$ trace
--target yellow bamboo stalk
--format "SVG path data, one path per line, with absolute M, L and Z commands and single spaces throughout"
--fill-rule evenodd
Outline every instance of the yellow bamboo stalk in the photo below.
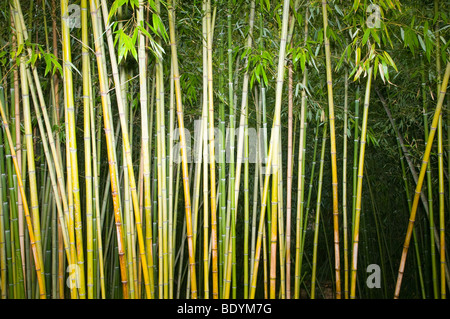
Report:
M 53 135 L 42 91 L 38 74 L 36 68 L 31 65 L 31 72 L 28 64 L 27 66 L 28 82 L 29 83 L 33 99 L 36 100 L 34 96 L 34 87 L 35 87 L 38 95 L 41 108 L 53 157 L 53 164 L 50 157 L 46 156 L 50 170 L 50 177 L 52 177 L 53 166 L 54 166 L 57 176 L 59 191 L 54 187 L 55 199 L 61 198 L 67 223 L 69 223 L 69 211 L 64 180 L 61 168 L 62 164 L 59 149 L 59 144 L 56 144 Z M 67 254 L 69 264 L 76 264 L 76 260 L 75 241 L 73 232 L 68 232 L 64 216 L 60 215 L 59 218 L 62 233 L 61 234 L 64 240 L 64 246 L 67 253 L 69 249 L 70 244 L 70 254 Z M 13 4 L 14 17 L 17 25 L 21 30 L 24 40 L 28 39 L 27 31 L 21 9 L 20 3 L 16 0 Z M 76 290 L 71 287 L 72 297 L 77 299 Z M 35 108 L 38 119 L 40 118 L 38 107 Z M 32 55 L 31 48 L 27 47 L 28 54 Z M 43 138 L 44 150 L 46 147 L 46 139 Z M 57 199 L 57 207 L 59 207 L 59 202 Z M 33 85 L 33 77 L 36 86 Z M 58 208 L 58 213 L 62 210 Z M 70 243 L 68 243 L 67 238 L 69 238 Z M 35 106 L 37 106 L 37 102 L 35 102 Z M 45 151 L 46 155 L 49 152 Z
M 217 225 L 216 202 L 216 188 L 215 165 L 214 124 L 214 106 L 213 102 L 214 98 L 213 84 L 212 55 L 212 32 L 211 9 L 211 1 L 209 0 L 206 3 L 207 46 L 208 70 L 208 99 L 209 121 L 209 147 L 210 155 L 209 153 L 210 173 L 210 193 L 211 203 L 210 207 L 211 213 L 211 233 L 212 255 L 212 290 L 213 299 L 218 299 L 219 295 L 218 286 L 218 264 L 217 241 Z
M 122 102 L 122 95 L 117 60 L 114 48 L 111 29 L 108 27 L 106 30 L 106 35 L 109 49 L 112 71 L 114 81 L 116 89 L 117 104 L 119 112 L 119 117 L 121 126 L 123 143 L 125 151 L 126 160 L 128 168 L 129 182 L 134 213 L 139 250 L 139 254 L 142 262 L 142 268 L 147 298 L 150 298 L 150 285 L 148 272 L 147 261 L 145 250 L 145 246 L 142 229 L 142 224 L 140 214 L 139 203 L 136 188 L 137 190 L 136 184 L 131 153 L 130 140 Z M 109 26 L 107 5 L 105 0 L 101 0 L 102 6 L 101 4 L 102 13 L 105 24 L 105 26 Z
M 271 193 L 272 197 L 271 202 L 271 214 L 272 212 L 271 221 L 271 233 L 270 241 L 271 245 L 270 256 L 270 299 L 275 299 L 276 291 L 276 262 L 277 256 L 276 252 L 277 248 L 277 216 L 278 210 L 277 206 L 278 202 L 278 153 L 277 149 L 278 147 L 278 143 L 274 143 L 274 158 L 272 168 L 272 186 Z
M 63 66 L 66 115 L 67 120 L 66 124 L 68 135 L 65 136 L 68 141 L 69 155 L 67 159 L 70 163 L 70 182 L 72 190 L 72 194 L 69 193 L 69 200 L 72 195 L 75 221 L 74 227 L 75 227 L 77 253 L 77 275 L 79 275 L 79 280 L 77 284 L 79 289 L 80 299 L 86 298 L 85 285 L 84 256 L 81 211 L 80 188 L 79 181 L 77 152 L 76 131 L 75 108 L 72 76 L 70 35 L 70 31 L 68 23 L 69 14 L 68 9 L 68 0 L 61 0 L 61 25 L 63 49 Z
M 415 220 L 418 205 L 422 187 L 431 151 L 431 150 L 443 104 L 450 75 L 450 62 L 448 62 L 440 90 L 437 104 L 430 130 L 426 148 L 423 158 L 420 172 L 416 187 L 408 224 L 406 235 L 403 247 L 397 280 L 394 295 L 394 299 L 398 299 L 399 297 L 406 260 L 407 255 Z M 442 246 L 440 250 L 444 250 Z
M 111 184 L 111 190 L 114 210 L 114 214 L 117 236 L 119 262 L 123 292 L 123 298 L 128 300 L 128 281 L 126 261 L 124 246 L 123 227 L 121 215 L 121 210 L 118 185 L 117 167 L 117 163 L 115 159 L 115 145 L 112 132 L 111 123 L 110 106 L 108 102 L 108 89 L 106 85 L 106 78 L 107 74 L 104 68 L 102 50 L 100 45 L 101 37 L 99 22 L 99 17 L 98 6 L 95 0 L 90 0 L 90 8 L 94 35 L 95 53 L 97 59 L 100 93 L 102 103 L 104 124 L 105 134 L 107 146 L 107 151 Z
M 334 110 L 332 76 L 330 45 L 329 39 L 327 35 L 328 22 L 327 11 L 327 1 L 323 0 L 322 4 L 324 39 L 324 43 L 326 59 L 326 65 L 327 83 L 329 116 L 330 134 L 331 159 L 332 173 L 332 183 L 333 205 L 334 246 L 335 258 L 335 269 L 336 291 L 336 298 L 341 299 L 340 261 L 339 242 L 339 219 L 338 196 L 337 160 L 336 157 L 335 118 Z

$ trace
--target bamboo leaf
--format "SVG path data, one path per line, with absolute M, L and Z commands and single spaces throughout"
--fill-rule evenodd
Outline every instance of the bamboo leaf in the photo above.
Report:
M 394 62 L 390 55 L 385 51 L 383 53 L 385 57 L 386 57 L 389 62 L 389 63 L 398 73 L 398 70 L 395 63 Z
M 364 35 L 362 39 L 362 45 L 365 45 L 368 40 L 370 34 L 370 30 L 372 29 L 368 28 L 367 28 L 364 33 Z

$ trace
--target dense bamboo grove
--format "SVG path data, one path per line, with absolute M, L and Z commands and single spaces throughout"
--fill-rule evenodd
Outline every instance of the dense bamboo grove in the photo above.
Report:
M 4 0 L 0 5 L 0 110 L 2 122 L 0 133 L 0 288 L 1 299 L 195 299 L 416 298 L 445 299 L 450 283 L 448 260 L 450 189 L 450 103 L 449 92 L 450 62 L 448 0 L 379 0 L 375 1 L 259 0 L 148 0 Z

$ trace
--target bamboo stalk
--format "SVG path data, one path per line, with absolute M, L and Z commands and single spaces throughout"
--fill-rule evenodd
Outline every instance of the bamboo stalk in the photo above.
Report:
M 304 175 L 306 159 L 305 158 L 305 152 L 306 130 L 307 122 L 306 118 L 307 110 L 307 100 L 306 91 L 308 80 L 308 70 L 306 64 L 303 73 L 302 85 L 303 87 L 301 95 L 302 98 L 300 116 L 300 133 L 298 150 L 299 148 L 298 167 L 298 177 L 297 206 L 296 229 L 297 233 L 296 240 L 296 251 L 295 286 L 294 295 L 296 299 L 300 298 L 300 290 L 301 268 L 303 253 L 302 244 L 303 240 L 304 208 Z M 308 40 L 309 9 L 307 10 L 305 16 L 305 22 L 304 33 L 305 35 L 304 42 L 305 47 Z
M 351 300 L 356 298 L 355 292 L 356 290 L 356 280 L 357 262 L 359 238 L 359 230 L 360 216 L 362 201 L 362 183 L 364 168 L 364 160 L 366 140 L 368 115 L 370 96 L 371 87 L 372 79 L 372 66 L 370 66 L 368 71 L 364 103 L 363 121 L 361 133 L 361 145 L 359 157 L 358 172 L 357 194 L 356 199 L 356 211 L 354 223 L 352 258 L 351 280 L 350 295 Z
M 408 250 L 412 232 L 414 225 L 416 213 L 422 187 L 424 177 L 428 163 L 428 161 L 437 126 L 445 95 L 450 74 L 450 63 L 447 63 L 445 74 L 443 78 L 442 84 L 440 89 L 439 96 L 432 123 L 430 128 L 430 132 L 422 162 L 420 173 L 415 192 L 412 208 L 410 214 L 408 226 L 402 253 L 396 285 L 394 296 L 395 300 L 399 298 L 400 291 Z
M 324 32 L 324 41 L 326 60 L 326 64 L 327 82 L 329 118 L 330 132 L 332 178 L 333 208 L 334 243 L 335 263 L 336 298 L 341 300 L 340 260 L 339 235 L 339 219 L 338 196 L 337 162 L 336 155 L 335 121 L 333 95 L 332 76 L 331 61 L 330 44 L 327 32 L 328 25 L 327 6 L 327 2 L 326 0 L 322 2 L 322 9 Z
M 287 34 L 289 11 L 289 1 L 285 0 L 283 3 L 283 11 L 282 28 L 280 44 L 277 79 L 276 93 L 274 117 L 273 132 L 271 137 L 271 141 L 268 154 L 268 159 L 265 179 L 264 182 L 264 190 L 262 194 L 262 203 L 259 228 L 258 231 L 258 237 L 256 247 L 256 254 L 253 266 L 253 274 L 251 282 L 250 299 L 254 299 L 255 295 L 257 275 L 259 262 L 261 245 L 264 223 L 265 211 L 267 199 L 268 187 L 270 175 L 269 174 L 271 169 L 274 145 L 278 142 L 278 135 L 280 133 L 281 96 L 283 85 L 284 71 Z
M 293 159 L 292 142 L 293 129 L 292 125 L 293 113 L 293 67 L 290 63 L 288 67 L 289 72 L 288 93 L 288 143 L 287 166 L 287 193 L 286 216 L 286 280 L 287 284 L 286 289 L 286 298 L 290 299 L 291 292 L 290 285 L 290 275 L 291 263 L 290 259 L 291 233 L 291 227 L 292 185 L 292 163 Z
M 68 122 L 66 128 L 69 134 L 65 136 L 69 139 L 68 146 L 69 155 L 66 161 L 70 161 L 70 182 L 72 194 L 69 193 L 69 203 L 73 195 L 73 205 L 75 222 L 74 226 L 76 238 L 77 262 L 77 288 L 79 288 L 79 294 L 81 299 L 86 298 L 85 285 L 85 279 L 83 241 L 82 228 L 80 190 L 78 174 L 78 162 L 76 136 L 75 107 L 74 100 L 72 74 L 72 63 L 70 39 L 70 33 L 68 23 L 68 0 L 61 0 L 61 25 L 62 35 L 64 87 L 65 99 L 65 114 Z
M 112 134 L 111 125 L 111 116 L 110 105 L 107 99 L 107 94 L 108 90 L 106 86 L 106 70 L 104 69 L 102 49 L 99 42 L 101 38 L 100 34 L 99 19 L 100 12 L 99 11 L 98 6 L 95 0 L 90 0 L 90 6 L 94 37 L 95 50 L 96 54 L 100 89 L 100 94 L 102 101 L 103 116 L 108 155 L 110 177 L 111 183 L 111 191 L 113 199 L 114 213 L 117 235 L 117 245 L 118 250 L 120 271 L 123 290 L 123 296 L 126 300 L 128 297 L 128 279 L 126 267 L 123 236 L 123 228 L 121 215 L 121 211 L 118 186 L 117 165 L 115 158 L 115 145 Z
M 325 120 L 323 130 L 322 145 L 320 161 L 319 174 L 318 186 L 316 208 L 316 212 L 314 228 L 314 233 L 313 256 L 312 266 L 311 295 L 311 299 L 315 299 L 315 287 L 316 283 L 317 263 L 318 234 L 319 234 L 320 211 L 323 179 L 324 158 L 325 154 L 326 142 L 328 121 Z
M 23 204 L 26 221 L 28 228 L 29 235 L 35 266 L 39 289 L 39 294 L 41 299 L 46 299 L 45 286 L 43 277 L 42 270 L 40 266 L 42 262 L 38 253 L 35 238 L 34 231 L 31 219 L 27 201 L 20 171 L 17 160 L 16 152 L 12 146 L 13 144 L 12 139 L 7 120 L 2 100 L 0 98 L 0 110 L 2 118 L 3 126 L 6 133 L 15 170 L 17 176 L 17 180 Z
M 172 56 L 172 60 L 174 71 L 175 90 L 178 119 L 178 125 L 180 132 L 180 138 L 182 162 L 183 178 L 183 186 L 185 198 L 186 224 L 188 243 L 189 261 L 189 265 L 191 277 L 191 292 L 193 300 L 197 298 L 197 291 L 195 267 L 195 262 L 194 249 L 192 239 L 192 227 L 191 204 L 189 185 L 189 178 L 187 166 L 186 141 L 184 131 L 183 108 L 181 98 L 180 76 L 178 64 L 177 50 L 175 36 L 175 27 L 173 1 L 169 1 L 168 4 L 169 28 L 170 39 Z

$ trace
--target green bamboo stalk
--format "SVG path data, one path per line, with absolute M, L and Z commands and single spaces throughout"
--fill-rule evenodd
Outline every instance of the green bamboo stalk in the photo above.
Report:
M 355 294 L 356 286 L 356 278 L 358 249 L 359 237 L 359 224 L 361 208 L 362 198 L 362 183 L 364 168 L 364 160 L 366 140 L 367 128 L 368 116 L 370 97 L 372 78 L 372 73 L 374 67 L 370 66 L 368 71 L 364 104 L 363 122 L 362 126 L 361 135 L 361 147 L 359 156 L 358 173 L 357 195 L 356 200 L 356 211 L 354 223 L 354 227 L 353 240 L 351 277 L 350 298 L 355 300 L 356 296 Z
M 355 222 L 356 209 L 357 187 L 357 179 L 358 163 L 359 135 L 359 115 L 360 93 L 360 88 L 358 84 L 356 91 L 355 98 L 355 103 L 354 126 L 354 141 L 353 156 L 354 154 L 353 163 L 353 177 L 352 182 L 353 180 L 352 201 L 352 237 L 353 237 Z
M 6 180 L 5 161 L 1 159 L 0 164 L 0 227 L 0 261 L 1 283 L 1 298 L 6 300 L 8 296 L 12 297 L 7 285 L 7 282 L 11 283 L 10 279 L 11 279 L 12 272 L 7 270 L 11 267 L 9 258 L 10 254 L 10 246 L 8 241 L 9 237 L 9 223 L 5 217 L 8 213 L 8 203 L 6 193 Z M 0 158 L 5 158 L 3 138 L 3 130 L 0 130 Z M 0 83 L 0 99 L 4 100 L 4 88 L 2 83 Z
M 294 294 L 295 299 L 300 298 L 300 289 L 301 267 L 303 254 L 303 250 L 301 249 L 302 243 L 303 230 L 304 198 L 304 186 L 305 156 L 306 127 L 307 123 L 306 117 L 307 111 L 307 100 L 306 91 L 308 80 L 308 70 L 306 64 L 303 73 L 302 85 L 303 87 L 301 96 L 300 127 L 299 145 L 298 171 L 299 180 L 298 178 L 297 205 L 296 230 L 297 234 L 296 239 L 295 279 Z M 309 10 L 306 10 L 305 18 L 304 37 L 304 45 L 306 46 L 308 39 Z
M 345 299 L 348 299 L 348 245 L 347 206 L 347 138 L 348 108 L 348 72 L 345 68 L 344 89 L 344 125 L 343 130 L 344 134 L 343 141 L 343 168 L 342 173 L 343 177 L 342 188 L 343 186 L 342 197 L 343 226 L 344 254 L 344 295 Z
M 219 35 L 219 66 L 220 64 L 219 73 L 219 112 L 220 116 L 219 125 L 219 133 L 220 131 L 219 140 L 219 185 L 220 201 L 218 221 L 219 225 L 218 232 L 218 245 L 219 271 L 218 275 L 219 287 L 219 297 L 220 297 L 222 289 L 223 268 L 224 244 L 223 240 L 226 214 L 226 202 L 227 198 L 226 193 L 226 152 L 225 145 L 226 141 L 225 116 L 225 103 L 224 80 L 223 72 L 225 72 L 224 47 L 225 43 L 224 38 L 224 28 L 222 25 Z
M 316 211 L 314 231 L 313 257 L 312 266 L 311 295 L 311 299 L 315 299 L 316 271 L 317 273 L 317 256 L 318 240 L 319 228 L 320 216 L 321 198 L 322 192 L 323 176 L 324 160 L 326 144 L 327 132 L 328 121 L 325 120 L 323 129 L 322 144 L 320 161 L 319 174 L 318 186 L 316 207 Z
M 300 256 L 298 268 L 299 283 L 301 285 L 304 274 L 302 278 L 301 273 L 303 262 L 303 258 L 305 254 L 304 246 L 305 244 L 306 234 L 308 221 L 309 211 L 313 186 L 315 175 L 316 159 L 317 155 L 318 143 L 319 137 L 318 139 L 320 121 L 317 120 L 315 132 L 314 144 L 314 148 L 312 162 L 311 172 L 307 199 L 306 204 L 304 220 L 302 227 L 302 231 L 301 242 L 298 248 L 301 251 L 299 252 Z

